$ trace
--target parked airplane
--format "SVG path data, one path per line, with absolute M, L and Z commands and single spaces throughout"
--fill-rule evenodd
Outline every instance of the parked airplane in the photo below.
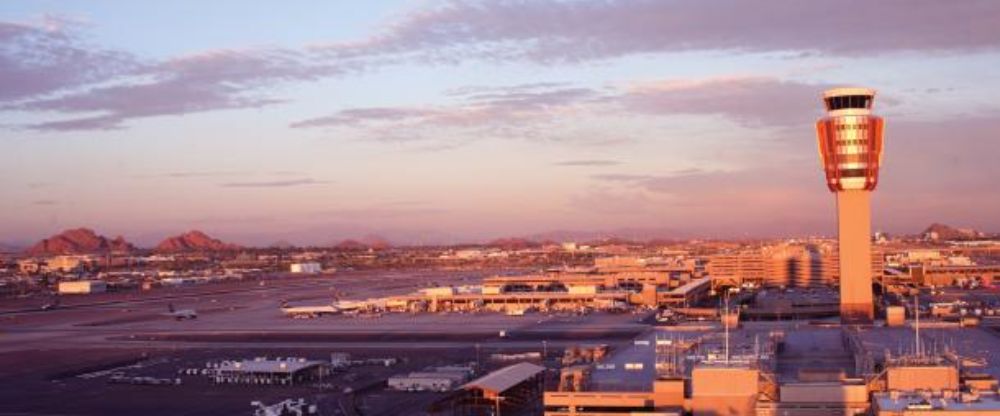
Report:
M 282 303 L 281 310 L 286 316 L 297 318 L 314 318 L 325 315 L 339 314 L 356 310 L 361 306 L 361 302 L 349 301 L 336 301 L 328 305 L 302 306 L 290 306 L 285 302 Z
M 168 306 L 168 312 L 163 314 L 166 316 L 171 317 L 179 321 L 182 320 L 192 319 L 197 319 L 197 312 L 193 309 L 175 309 L 174 305 L 171 302 Z

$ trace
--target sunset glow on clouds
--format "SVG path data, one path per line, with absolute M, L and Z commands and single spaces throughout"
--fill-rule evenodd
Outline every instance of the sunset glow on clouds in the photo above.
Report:
M 821 115 L 820 92 L 833 85 L 856 84 L 877 88 L 876 112 L 888 118 L 887 149 L 881 185 L 874 198 L 874 229 L 912 234 L 933 221 L 1000 231 L 1000 167 L 1000 106 L 1000 5 L 993 1 L 765 2 L 676 0 L 592 1 L 308 2 L 263 6 L 236 1 L 163 3 L 154 12 L 127 1 L 94 3 L 68 1 L 8 1 L 0 5 L 0 183 L 0 242 L 27 242 L 67 227 L 86 226 L 144 243 L 193 227 L 242 243 L 264 244 L 283 239 L 305 244 L 375 233 L 400 242 L 455 242 L 565 230 L 660 229 L 685 237 L 711 237 L 831 234 L 834 224 L 832 199 L 822 182 L 812 124 Z

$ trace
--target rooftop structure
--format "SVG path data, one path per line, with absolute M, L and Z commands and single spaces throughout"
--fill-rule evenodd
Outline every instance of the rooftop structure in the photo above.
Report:
M 505 367 L 470 382 L 462 386 L 463 389 L 479 389 L 492 394 L 501 394 L 505 391 L 545 371 L 545 367 L 530 363 L 524 362 Z

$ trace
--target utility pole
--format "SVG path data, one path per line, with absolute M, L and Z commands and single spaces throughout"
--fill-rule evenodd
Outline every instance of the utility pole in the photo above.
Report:
M 729 303 L 728 290 L 724 296 L 725 302 L 725 307 L 723 316 L 723 320 L 725 331 L 725 361 L 726 365 L 730 365 L 730 349 L 729 326 Z
M 919 314 L 920 316 L 919 303 L 919 294 L 914 294 L 914 303 L 915 325 L 915 343 L 916 355 L 921 358 L 922 355 L 920 337 Z

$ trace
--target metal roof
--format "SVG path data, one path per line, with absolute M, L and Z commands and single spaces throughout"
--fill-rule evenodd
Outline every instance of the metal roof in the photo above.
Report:
M 221 371 L 252 373 L 293 373 L 314 366 L 323 364 L 322 361 L 296 359 L 294 360 L 258 360 L 227 361 L 220 364 L 219 369 Z
M 839 87 L 829 89 L 823 92 L 823 97 L 828 98 L 842 96 L 860 95 L 873 96 L 877 93 L 874 89 L 863 87 Z
M 710 282 L 711 278 L 709 277 L 703 277 L 693 280 L 692 280 L 682 286 L 676 288 L 669 293 L 685 295 L 696 289 L 703 287 Z
M 497 370 L 477 379 L 463 385 L 462 389 L 478 389 L 487 390 L 499 394 L 519 384 L 544 371 L 545 367 L 530 363 L 522 362 Z

